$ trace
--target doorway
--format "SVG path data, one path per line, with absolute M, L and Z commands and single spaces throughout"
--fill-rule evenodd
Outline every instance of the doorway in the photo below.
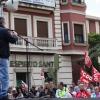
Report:
M 55 82 L 53 78 L 49 78 L 48 76 L 48 72 L 44 72 L 45 79 L 46 80 L 44 81 L 49 83 L 50 81 L 54 82 L 55 85 Z
M 16 80 L 17 84 L 16 82 L 17 86 L 21 86 L 21 81 L 25 82 L 26 84 L 27 82 L 26 78 L 28 78 L 26 76 L 28 75 L 25 73 L 21 73 L 23 72 L 19 73 L 20 72 L 17 73 L 16 74 Z

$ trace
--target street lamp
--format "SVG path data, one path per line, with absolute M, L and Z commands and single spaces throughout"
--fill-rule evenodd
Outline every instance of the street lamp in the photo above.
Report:
M 18 9 L 19 0 L 7 0 L 9 1 L 4 0 L 0 0 L 0 16 L 4 17 L 3 16 L 3 8 L 5 7 L 8 11 L 13 12 L 17 11 Z M 6 1 L 5 5 L 3 5 L 3 1 Z

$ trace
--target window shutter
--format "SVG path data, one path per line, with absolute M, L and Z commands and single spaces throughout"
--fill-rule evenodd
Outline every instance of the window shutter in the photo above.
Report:
M 23 36 L 27 36 L 27 19 L 14 18 L 15 29 L 18 34 Z
M 62 24 L 65 26 L 63 26 L 64 28 L 64 34 L 68 34 L 68 27 L 67 23 Z
M 95 21 L 89 20 L 89 26 L 90 32 L 92 32 L 96 33 L 96 30 Z
M 83 35 L 83 25 L 78 24 L 74 24 L 74 34 L 78 34 Z
M 84 43 L 83 32 L 83 25 L 79 24 L 74 24 L 74 30 L 75 42 L 78 43 Z
M 48 38 L 48 22 L 41 21 L 37 21 L 37 36 L 39 37 L 43 37 Z M 52 33 L 51 32 L 51 34 L 52 34 Z

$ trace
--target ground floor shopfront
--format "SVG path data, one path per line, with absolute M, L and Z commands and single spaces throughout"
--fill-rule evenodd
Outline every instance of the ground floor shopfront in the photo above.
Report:
M 28 56 L 30 64 L 29 62 L 29 69 L 28 67 L 29 74 L 30 86 L 34 85 L 38 86 L 39 85 L 43 85 L 43 81 L 41 80 L 40 73 L 41 68 L 43 68 L 45 75 L 46 80 L 51 81 L 49 80 L 53 80 L 49 78 L 47 74 L 48 73 L 48 69 L 49 67 L 53 67 L 54 65 L 53 66 L 54 62 L 54 55 L 52 54 L 47 55 L 45 54 L 29 54 Z M 9 59 L 9 65 L 10 65 L 9 69 L 10 85 L 11 86 L 17 86 L 17 82 L 18 80 L 22 80 L 27 83 L 27 69 L 26 65 L 27 67 L 26 58 L 26 54 L 18 54 L 15 53 L 11 54 L 11 55 Z M 57 81 L 60 82 L 58 81 L 62 81 L 66 84 L 71 84 L 72 82 L 72 68 L 71 57 L 69 56 L 61 56 L 61 67 L 58 72 L 58 77 Z

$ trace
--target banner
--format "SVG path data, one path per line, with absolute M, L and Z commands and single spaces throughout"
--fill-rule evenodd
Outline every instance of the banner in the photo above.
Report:
M 92 63 L 91 60 L 88 55 L 86 51 L 85 51 L 84 56 L 85 62 L 85 64 L 89 69 Z
M 100 74 L 93 66 L 92 68 L 92 74 L 93 82 L 100 82 Z
M 42 5 L 44 6 L 55 7 L 55 0 L 18 0 L 21 2 L 29 3 L 33 4 Z
M 92 77 L 86 72 L 81 68 L 80 75 L 80 80 L 85 84 L 89 84 L 87 83 L 92 82 Z

